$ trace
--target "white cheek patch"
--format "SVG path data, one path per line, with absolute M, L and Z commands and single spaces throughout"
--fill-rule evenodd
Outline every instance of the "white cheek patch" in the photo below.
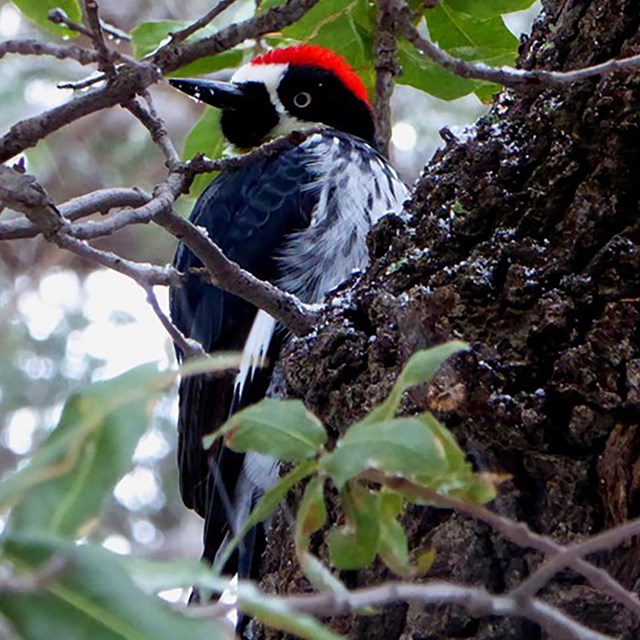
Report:
M 269 93 L 272 103 L 280 115 L 285 114 L 286 111 L 278 95 L 277 89 L 284 75 L 288 68 L 289 64 L 252 64 L 250 63 L 243 66 L 236 71 L 232 77 L 231 81 L 235 83 L 256 82 L 263 84 Z

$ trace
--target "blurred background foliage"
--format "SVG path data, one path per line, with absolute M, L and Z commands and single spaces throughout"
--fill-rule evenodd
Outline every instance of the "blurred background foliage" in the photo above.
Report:
M 149 360 L 160 361 L 163 366 L 173 365 L 173 348 L 145 301 L 143 292 L 121 275 L 100 270 L 40 240 L 0 242 L 0 476 L 19 466 L 58 421 L 64 399 L 81 383 L 108 378 Z M 137 447 L 132 470 L 117 485 L 108 513 L 91 537 L 114 551 L 161 557 L 198 556 L 200 523 L 183 508 L 178 495 L 174 453 L 174 400 L 161 401 L 150 429 Z M 113 186 L 137 186 L 148 191 L 165 177 L 163 159 L 140 124 L 125 109 L 113 108 L 82 119 L 48 137 L 26 153 L 27 169 L 36 175 L 56 203 L 96 189 Z M 396 87 L 393 102 L 394 125 L 390 157 L 408 183 L 412 182 L 440 144 L 439 130 L 445 126 L 453 130 L 473 123 L 487 108 L 474 93 L 448 102 L 401 84 Z M 73 62 L 35 56 L 7 56 L 0 65 L 0 129 L 3 133 L 18 120 L 67 101 L 72 90 L 58 88 L 57 84 L 84 79 L 89 71 Z M 204 0 L 100 0 L 102 18 L 127 32 L 143 22 L 196 19 L 212 6 Z M 100 240 L 96 245 L 137 261 L 170 262 L 175 242 L 159 228 L 139 225 Z M 180 148 L 203 108 L 162 83 L 150 90 L 175 142 Z M 12 2 L 0 1 L 0 39 L 42 36 L 41 32 L 21 15 Z M 540 11 L 538 2 L 530 8 L 504 17 L 515 41 Z M 218 27 L 249 16 L 255 10 L 252 0 L 237 2 L 214 23 Z M 299 37 L 308 26 L 291 28 L 288 37 Z M 183 197 L 178 205 L 186 214 L 192 203 Z M 114 43 L 123 51 L 131 52 L 129 42 Z M 165 305 L 167 292 L 157 291 Z M 477 92 L 486 100 L 489 96 L 485 89 Z M 511 62 L 497 56 L 493 63 Z M 464 57 L 466 48 L 460 47 L 458 53 Z M 5 210 L 2 220 L 13 215 Z

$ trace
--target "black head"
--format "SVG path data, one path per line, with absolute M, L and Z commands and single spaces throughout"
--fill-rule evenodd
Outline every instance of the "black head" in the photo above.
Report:
M 375 132 L 372 114 L 362 82 L 342 58 L 328 50 L 312 46 L 302 46 L 274 50 L 257 58 L 237 71 L 229 83 L 206 80 L 169 80 L 173 86 L 198 99 L 222 110 L 221 125 L 223 133 L 231 143 L 241 148 L 254 147 L 267 140 L 297 129 L 303 129 L 313 123 L 322 123 L 363 139 L 373 145 Z

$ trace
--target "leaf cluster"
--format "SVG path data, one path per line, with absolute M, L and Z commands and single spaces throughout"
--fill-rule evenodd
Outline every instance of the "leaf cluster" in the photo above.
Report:
M 226 550 L 226 558 L 251 527 L 270 516 L 289 490 L 303 479 L 308 479 L 296 520 L 296 548 L 298 559 L 307 576 L 317 588 L 334 588 L 335 579 L 309 553 L 310 536 L 327 524 L 325 493 L 332 485 L 339 493 L 339 500 L 345 523 L 330 527 L 326 539 L 331 566 L 341 570 L 367 567 L 378 557 L 394 572 L 406 577 L 426 571 L 432 557 L 431 552 L 419 557 L 412 563 L 406 534 L 402 525 L 402 515 L 407 504 L 437 504 L 437 493 L 477 503 L 486 503 L 495 496 L 496 477 L 474 471 L 449 431 L 429 412 L 409 417 L 396 417 L 403 393 L 410 388 L 430 382 L 444 359 L 467 347 L 464 343 L 454 341 L 413 355 L 398 378 L 387 399 L 364 418 L 351 426 L 331 450 L 327 450 L 328 435 L 320 421 L 297 400 L 283 401 L 266 399 L 234 415 L 217 433 L 205 438 L 205 446 L 210 446 L 216 437 L 224 437 L 226 445 L 238 452 L 256 451 L 292 464 L 292 469 L 259 502 L 244 529 Z
M 118 481 L 129 469 L 135 448 L 147 428 L 152 406 L 175 382 L 176 373 L 158 372 L 155 366 L 144 365 L 114 379 L 92 384 L 69 397 L 59 423 L 26 464 L 0 482 L 0 509 L 8 519 L 0 543 L 2 574 L 0 612 L 24 638 L 36 640 L 53 637 L 80 638 L 206 638 L 224 637 L 226 631 L 220 622 L 193 619 L 169 607 L 155 596 L 159 590 L 197 585 L 220 593 L 227 582 L 199 564 L 126 560 L 88 541 Z M 216 435 L 237 451 L 257 451 L 291 463 L 290 471 L 257 503 L 245 530 L 270 516 L 292 487 L 307 481 L 296 520 L 295 545 L 302 569 L 315 587 L 339 593 L 345 587 L 309 549 L 310 536 L 327 525 L 325 493 L 332 483 L 339 492 L 345 522 L 329 528 L 326 538 L 331 565 L 336 569 L 352 569 L 369 566 L 377 556 L 394 572 L 407 577 L 426 571 L 433 557 L 433 551 L 411 558 L 401 516 L 407 503 L 429 504 L 421 488 L 481 503 L 494 497 L 494 478 L 473 472 L 452 436 L 430 413 L 404 418 L 395 417 L 404 390 L 431 380 L 442 360 L 465 347 L 463 343 L 453 342 L 414 355 L 400 375 L 387 400 L 347 431 L 328 452 L 325 426 L 298 401 L 265 400 L 233 416 Z M 292 614 L 251 585 L 243 585 L 239 592 L 239 607 L 263 621 L 306 638 L 336 638 L 311 617 Z M 191 375 L 231 366 L 227 357 L 190 362 L 181 375 Z M 38 579 L 52 561 L 63 559 L 66 566 L 57 574 Z M 26 579 L 33 581 L 31 590 L 18 586 Z M 407 480 L 407 486 L 397 486 L 397 480 Z M 235 540 L 226 550 L 231 554 Z

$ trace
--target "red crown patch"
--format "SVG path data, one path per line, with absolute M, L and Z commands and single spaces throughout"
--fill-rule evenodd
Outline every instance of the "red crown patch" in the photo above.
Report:
M 315 66 L 333 72 L 350 91 L 369 106 L 369 102 L 366 89 L 362 81 L 343 57 L 328 49 L 315 45 L 300 45 L 272 50 L 253 59 L 250 64 L 283 64 Z

